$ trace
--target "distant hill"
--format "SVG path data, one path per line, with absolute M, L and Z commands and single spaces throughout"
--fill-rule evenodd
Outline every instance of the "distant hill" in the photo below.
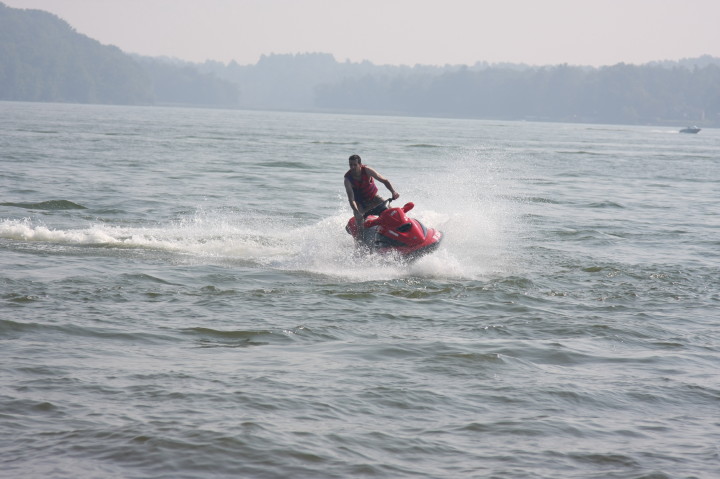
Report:
M 619 64 L 600 68 L 566 65 L 541 66 L 477 63 L 473 65 L 415 66 L 375 65 L 367 61 L 359 63 L 339 62 L 328 53 L 306 53 L 262 56 L 256 65 L 227 64 L 210 61 L 200 64 L 165 58 L 152 58 L 126 54 L 113 46 L 104 45 L 77 32 L 63 20 L 47 12 L 9 8 L 0 2 L 0 100 L 156 105 L 161 104 L 196 105 L 234 108 L 342 112 L 519 120 L 637 124 L 720 126 L 720 59 L 709 56 L 677 61 L 661 61 L 640 65 Z
M 56 16 L 40 10 L 13 9 L 0 2 L 0 100 L 120 104 L 151 104 L 166 103 L 235 106 L 239 95 L 237 86 L 202 73 L 195 68 L 178 67 L 157 61 L 137 61 L 116 47 L 105 45 L 77 32 L 68 24 Z

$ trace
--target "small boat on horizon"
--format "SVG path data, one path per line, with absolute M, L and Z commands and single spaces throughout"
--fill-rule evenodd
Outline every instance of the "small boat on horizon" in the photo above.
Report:
M 678 131 L 681 133 L 688 133 L 695 134 L 702 130 L 699 128 L 695 126 L 691 127 L 687 127 Z

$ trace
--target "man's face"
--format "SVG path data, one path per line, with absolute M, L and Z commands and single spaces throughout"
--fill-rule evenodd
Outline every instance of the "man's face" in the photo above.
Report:
M 359 172 L 361 168 L 361 162 L 355 159 L 351 159 L 350 161 L 349 159 L 349 164 L 350 170 L 351 170 L 355 173 Z

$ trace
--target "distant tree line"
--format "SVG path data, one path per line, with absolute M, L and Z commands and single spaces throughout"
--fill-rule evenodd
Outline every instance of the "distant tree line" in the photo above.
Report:
M 164 58 L 151 58 L 125 54 L 116 47 L 104 45 L 74 31 L 66 22 L 47 12 L 9 8 L 0 2 L 0 100 L 125 104 L 176 104 L 239 108 L 344 112 L 578 122 L 720 126 L 720 59 L 707 56 L 675 62 L 666 61 L 640 65 L 621 64 L 598 68 L 564 65 L 537 67 L 512 64 L 488 64 L 432 66 L 380 66 L 367 62 L 337 62 L 332 55 L 323 53 L 264 55 L 255 65 L 226 64 L 212 61 L 197 64 Z
M 414 115 L 435 115 L 467 117 L 637 124 L 655 124 L 673 122 L 720 124 L 720 65 L 716 64 L 693 68 L 619 64 L 597 69 L 564 65 L 526 69 L 494 68 L 477 71 L 466 69 L 434 75 L 348 77 L 336 83 L 319 85 L 316 94 L 316 107 L 364 112 L 382 111 Z
M 297 109 L 348 112 L 552 121 L 638 124 L 685 124 L 720 125 L 720 59 L 706 56 L 691 60 L 636 65 L 622 64 L 598 68 L 564 65 L 537 67 L 525 65 L 489 65 L 481 62 L 471 66 L 377 66 L 370 63 L 339 63 L 329 54 L 310 53 L 298 55 L 264 55 L 256 65 L 248 66 L 207 62 L 197 68 L 239 85 L 243 94 L 239 105 L 249 108 Z

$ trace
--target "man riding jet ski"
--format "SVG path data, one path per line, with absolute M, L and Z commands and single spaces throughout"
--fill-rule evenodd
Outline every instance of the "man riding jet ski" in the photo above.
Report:
M 417 220 L 407 217 L 406 213 L 415 206 L 412 202 L 406 204 L 401 208 L 388 208 L 389 202 L 400 197 L 389 181 L 372 168 L 362 165 L 360 155 L 352 155 L 349 159 L 350 168 L 344 177 L 344 181 L 348 199 L 354 215 L 348 222 L 346 229 L 353 237 L 358 245 L 364 246 L 372 252 L 387 253 L 394 253 L 405 259 L 412 260 L 435 250 L 442 239 L 442 233 L 434 228 L 427 228 Z M 374 178 L 384 184 L 392 194 L 392 198 L 384 200 L 378 195 L 378 189 L 374 182 Z
M 360 156 L 355 154 L 349 157 L 349 169 L 344 176 L 344 184 L 352 210 L 358 224 L 362 224 L 363 216 L 372 215 L 378 215 L 387 208 L 383 200 L 378 194 L 378 189 L 373 179 L 375 179 L 384 184 L 392 194 L 392 199 L 396 199 L 400 196 L 393 188 L 390 182 L 371 167 L 362 164 Z

